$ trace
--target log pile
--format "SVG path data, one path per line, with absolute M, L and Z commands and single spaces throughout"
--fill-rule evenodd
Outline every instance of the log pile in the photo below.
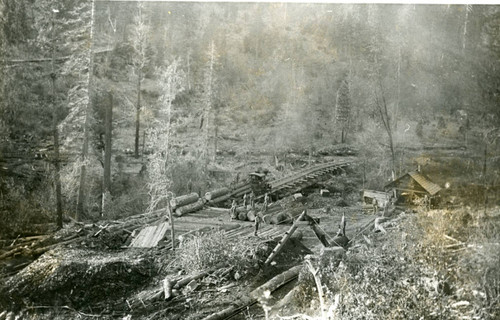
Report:
M 205 199 L 209 202 L 216 203 L 222 201 L 219 199 L 225 198 L 229 198 L 228 193 L 229 195 L 230 190 L 227 188 L 226 187 L 222 188 L 216 189 L 206 193 L 205 195 Z
M 197 193 L 190 193 L 190 194 L 179 196 L 174 198 L 170 200 L 170 204 L 172 209 L 176 209 L 183 206 L 191 204 L 197 201 L 198 201 L 199 197 Z
M 174 215 L 179 217 L 185 214 L 197 211 L 198 210 L 202 209 L 205 203 L 205 199 L 200 198 L 195 201 L 191 203 L 176 208 L 175 211 Z

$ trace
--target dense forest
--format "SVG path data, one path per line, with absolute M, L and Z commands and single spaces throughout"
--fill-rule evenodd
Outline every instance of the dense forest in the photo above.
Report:
M 347 144 L 357 147 L 363 163 L 367 185 L 378 189 L 393 174 L 398 175 L 416 164 L 409 152 L 444 145 L 470 150 L 470 161 L 456 168 L 472 183 L 498 185 L 500 102 L 500 7 L 475 5 L 417 5 L 257 3 L 208 3 L 105 1 L 50 1 L 44 0 L 4 1 L 0 3 L 1 21 L 1 94 L 0 106 L 1 216 L 14 224 L 37 220 L 55 220 L 56 214 L 76 218 L 123 215 L 159 208 L 172 194 L 207 190 L 210 170 L 216 168 L 233 170 L 235 166 L 218 157 L 224 153 L 239 156 L 258 153 L 268 154 L 272 165 L 294 152 L 312 155 L 324 153 L 335 144 Z M 448 166 L 456 166 L 452 157 Z

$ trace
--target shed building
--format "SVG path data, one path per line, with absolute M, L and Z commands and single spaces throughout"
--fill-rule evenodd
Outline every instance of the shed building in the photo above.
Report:
M 396 203 L 403 204 L 401 203 L 414 204 L 416 199 L 429 199 L 428 204 L 431 204 L 432 200 L 442 188 L 420 172 L 408 172 L 385 186 L 385 190 L 388 191 L 392 190 L 396 198 Z

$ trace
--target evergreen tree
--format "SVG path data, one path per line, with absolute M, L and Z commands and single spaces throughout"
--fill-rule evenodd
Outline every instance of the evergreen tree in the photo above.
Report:
M 335 114 L 336 123 L 339 127 L 341 132 L 341 143 L 346 143 L 347 132 L 349 128 L 351 113 L 351 101 L 350 97 L 348 81 L 347 80 L 343 80 L 337 92 Z

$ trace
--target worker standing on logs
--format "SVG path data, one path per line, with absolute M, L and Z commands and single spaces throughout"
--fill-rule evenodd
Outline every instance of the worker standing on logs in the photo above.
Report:
M 267 211 L 269 198 L 267 193 L 266 193 L 264 198 L 264 202 L 262 208 L 262 212 L 264 215 Z
M 230 209 L 230 218 L 231 220 L 235 219 L 237 215 L 236 212 L 237 205 L 236 200 L 233 199 L 231 208 Z
M 253 191 L 250 194 L 250 205 L 252 210 L 256 209 L 255 208 L 255 195 Z
M 270 204 L 270 198 L 268 194 L 269 193 L 265 193 L 264 200 L 264 204 L 265 202 L 266 206 Z
M 247 196 L 246 192 L 243 196 L 243 207 L 246 208 L 247 200 Z

